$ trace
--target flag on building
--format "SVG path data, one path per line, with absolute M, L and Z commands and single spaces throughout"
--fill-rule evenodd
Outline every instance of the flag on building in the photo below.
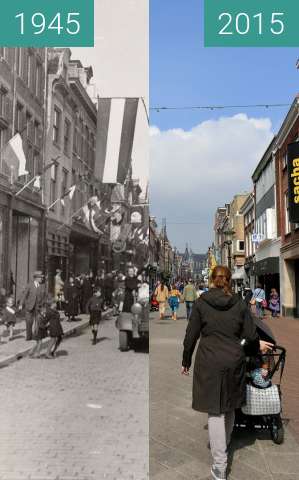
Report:
M 130 166 L 134 140 L 136 122 L 139 100 L 138 98 L 98 98 L 98 109 L 96 153 L 95 174 L 103 183 L 109 183 L 113 184 L 117 183 L 124 184 L 126 177 Z
M 26 175 L 29 173 L 26 168 L 26 159 L 25 154 L 23 148 L 22 136 L 18 133 L 11 138 L 5 147 L 2 154 L 3 158 L 4 168 L 5 173 L 10 176 L 12 184 L 21 176 Z
M 73 185 L 66 191 L 60 199 L 60 203 L 61 201 L 62 205 L 65 205 L 65 198 L 69 198 L 69 200 L 72 200 L 73 197 L 76 189 L 76 185 Z

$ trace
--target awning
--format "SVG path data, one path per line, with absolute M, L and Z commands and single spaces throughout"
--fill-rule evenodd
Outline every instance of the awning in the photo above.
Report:
M 244 280 L 246 278 L 246 274 L 244 268 L 245 267 L 243 267 L 234 271 L 234 273 L 232 275 L 232 280 Z

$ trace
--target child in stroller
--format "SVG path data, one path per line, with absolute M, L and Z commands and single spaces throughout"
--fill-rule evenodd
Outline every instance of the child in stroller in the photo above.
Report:
M 283 443 L 284 437 L 284 429 L 281 416 L 281 390 L 280 385 L 285 364 L 286 350 L 276 344 L 275 338 L 271 330 L 261 319 L 255 318 L 255 321 L 260 339 L 274 344 L 273 350 L 265 354 L 254 357 L 251 356 L 250 351 L 245 351 L 247 358 L 247 363 L 248 381 L 246 387 L 246 404 L 241 409 L 236 411 L 235 426 L 236 429 L 245 428 L 262 430 L 269 430 L 274 443 L 279 444 Z M 274 374 L 280 370 L 280 378 L 279 382 L 273 382 Z

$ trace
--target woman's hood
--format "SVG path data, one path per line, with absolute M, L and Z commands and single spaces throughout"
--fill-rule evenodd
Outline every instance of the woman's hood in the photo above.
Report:
M 207 303 L 214 308 L 218 310 L 227 310 L 231 309 L 234 305 L 240 301 L 240 297 L 236 294 L 230 295 L 224 293 L 221 289 L 216 288 L 212 288 L 207 292 L 202 294 L 200 298 L 203 301 Z

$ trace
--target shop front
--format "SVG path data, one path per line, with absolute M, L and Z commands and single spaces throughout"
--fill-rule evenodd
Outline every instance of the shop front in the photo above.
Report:
M 10 239 L 8 248 L 10 261 L 10 266 L 8 274 L 11 284 L 14 284 L 14 290 L 15 300 L 18 301 L 24 289 L 29 281 L 32 280 L 34 271 L 39 270 L 44 271 L 44 243 L 45 211 L 32 203 L 27 202 L 23 200 L 14 198 L 11 205 L 10 218 L 11 225 L 8 239 Z
M 12 287 L 10 277 L 10 265 L 8 253 L 8 249 L 9 241 L 8 242 L 9 234 L 9 205 L 10 203 L 9 196 L 2 192 L 0 192 L 0 288 L 5 288 L 9 293 Z
M 91 271 L 96 274 L 98 270 L 98 265 L 99 235 L 87 229 L 79 224 L 74 224 L 70 233 L 69 254 L 69 274 L 72 274 L 76 276 L 83 273 L 87 273 Z
M 266 298 L 269 298 L 272 288 L 275 288 L 279 294 L 280 290 L 280 257 L 269 257 L 262 260 L 258 261 L 254 264 L 254 272 L 256 279 L 256 283 L 260 283 L 266 293 Z
M 48 281 L 48 286 L 50 294 L 54 294 L 55 278 L 58 269 L 61 270 L 61 277 L 64 282 L 68 278 L 69 262 L 69 240 L 70 230 L 67 226 L 63 226 L 55 221 L 48 220 L 47 227 L 47 268 L 46 266 Z
M 294 243 L 286 246 L 281 249 L 281 273 L 283 290 L 282 291 L 282 311 L 283 315 L 299 318 L 299 241 L 298 244 Z

